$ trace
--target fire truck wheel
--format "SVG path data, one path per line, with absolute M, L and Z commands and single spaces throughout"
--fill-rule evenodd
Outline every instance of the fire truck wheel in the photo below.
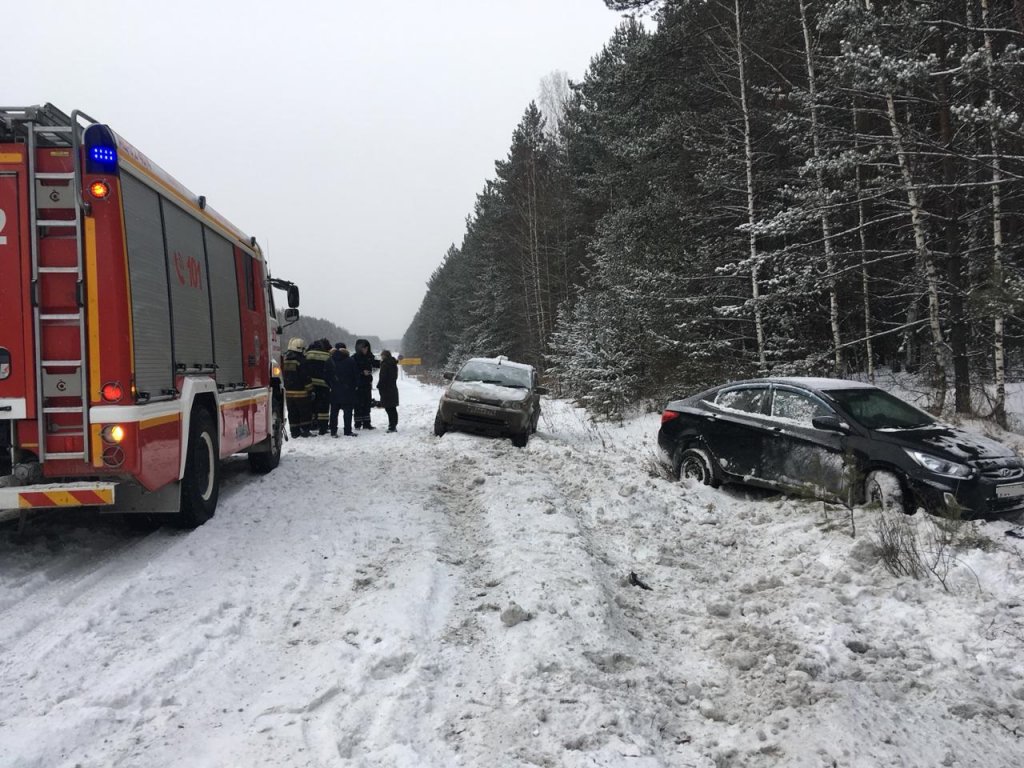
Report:
M 211 416 L 205 409 L 197 408 L 192 412 L 184 476 L 182 480 L 180 510 L 176 522 L 180 527 L 193 528 L 203 524 L 214 515 L 219 497 L 220 467 L 217 431 Z
M 275 469 L 279 464 L 281 455 L 284 433 L 284 411 L 283 400 L 275 398 L 274 402 L 271 432 L 266 440 L 269 444 L 269 450 L 257 453 L 249 453 L 248 456 L 251 470 L 257 473 L 266 474 Z

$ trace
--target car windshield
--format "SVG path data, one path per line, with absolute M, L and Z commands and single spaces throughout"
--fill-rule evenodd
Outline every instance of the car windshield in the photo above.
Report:
M 831 391 L 827 394 L 833 399 L 856 421 L 868 429 L 908 429 L 930 426 L 936 422 L 930 415 L 886 392 L 878 389 L 844 389 Z
M 466 382 L 481 382 L 516 388 L 529 388 L 531 383 L 530 369 L 482 361 L 470 361 L 464 365 L 455 377 L 455 381 Z

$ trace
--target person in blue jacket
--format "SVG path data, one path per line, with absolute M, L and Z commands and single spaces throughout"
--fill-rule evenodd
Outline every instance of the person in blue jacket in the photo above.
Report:
M 332 437 L 338 437 L 338 419 L 339 411 L 343 411 L 343 434 L 347 436 L 356 436 L 352 429 L 353 408 L 357 405 L 359 388 L 362 383 L 362 377 L 356 362 L 350 356 L 349 351 L 344 343 L 337 343 L 331 355 L 327 369 L 329 379 L 331 402 L 329 421 L 329 427 Z

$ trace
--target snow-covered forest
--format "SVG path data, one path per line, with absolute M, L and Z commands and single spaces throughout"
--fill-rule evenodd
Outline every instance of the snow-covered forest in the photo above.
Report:
M 871 374 L 879 366 L 916 371 L 932 384 L 933 404 L 1005 418 L 1004 381 L 1022 364 L 1022 237 L 1024 230 L 1024 4 L 1019 0 L 756 0 L 665 0 L 605 0 L 611 8 L 648 14 L 654 25 L 627 16 L 581 80 L 561 89 L 551 77 L 513 132 L 511 146 L 478 195 L 462 243 L 447 250 L 401 348 L 436 369 L 470 354 L 502 353 L 544 367 L 552 384 L 599 412 L 618 413 L 626 404 L 757 373 Z

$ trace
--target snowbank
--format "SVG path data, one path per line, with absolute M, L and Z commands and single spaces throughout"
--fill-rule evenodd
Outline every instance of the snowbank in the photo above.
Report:
M 1018 766 L 1024 701 L 1024 542 L 1006 536 L 1009 523 L 978 524 L 976 546 L 956 555 L 945 587 L 935 579 L 896 579 L 885 570 L 874 542 L 874 514 L 735 490 L 717 491 L 667 480 L 655 469 L 656 414 L 615 427 L 594 424 L 566 403 L 546 401 L 539 432 L 522 451 L 508 442 L 454 433 L 437 440 L 430 430 L 440 390 L 402 379 L 400 433 L 290 441 L 278 471 L 255 478 L 233 463 L 216 518 L 195 532 L 128 533 L 120 524 L 68 515 L 39 522 L 27 543 L 13 543 L 7 527 L 0 543 L 0 765 L 7 766 L 520 766 Z

